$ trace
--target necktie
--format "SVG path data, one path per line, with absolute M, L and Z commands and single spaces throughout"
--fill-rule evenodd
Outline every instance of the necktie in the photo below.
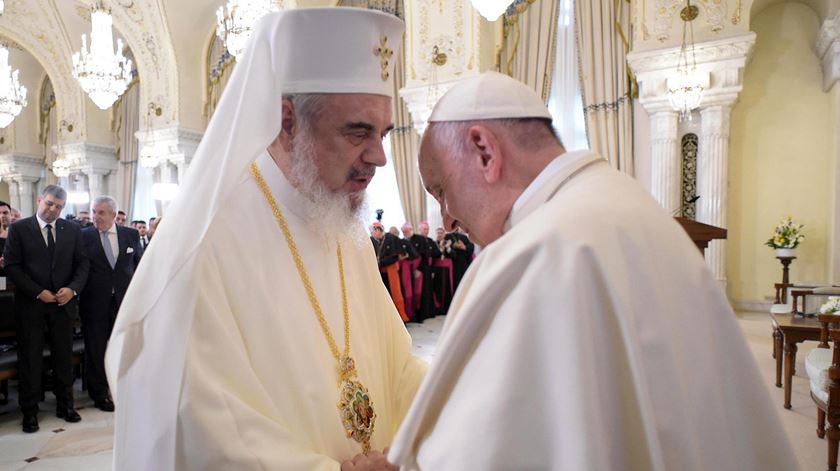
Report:
M 50 223 L 45 226 L 46 227 L 47 233 L 47 246 L 49 253 L 51 257 L 54 255 L 55 243 L 52 231 L 52 227 Z
M 116 260 L 111 246 L 110 239 L 110 232 L 102 232 L 102 242 L 104 251 L 107 259 L 112 269 L 114 268 Z

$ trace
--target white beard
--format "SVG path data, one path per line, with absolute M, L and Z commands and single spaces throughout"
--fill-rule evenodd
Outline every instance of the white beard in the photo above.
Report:
M 350 195 L 335 192 L 326 187 L 319 177 L 314 154 L 314 143 L 308 130 L 302 128 L 300 133 L 294 138 L 291 155 L 291 181 L 306 199 L 305 216 L 308 226 L 328 243 L 343 236 L 359 247 L 366 243 L 370 243 L 364 227 L 362 215 L 367 213 L 366 193 L 352 195 L 357 203 L 351 203 Z

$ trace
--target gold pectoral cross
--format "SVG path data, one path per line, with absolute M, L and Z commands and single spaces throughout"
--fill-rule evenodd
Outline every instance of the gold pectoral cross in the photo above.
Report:
M 381 69 L 381 77 L 383 81 L 387 81 L 389 77 L 388 66 L 389 68 L 389 61 L 393 54 L 393 50 L 387 47 L 387 35 L 382 34 L 380 38 L 380 42 L 379 46 L 374 48 L 373 52 L 375 56 L 380 57 Z

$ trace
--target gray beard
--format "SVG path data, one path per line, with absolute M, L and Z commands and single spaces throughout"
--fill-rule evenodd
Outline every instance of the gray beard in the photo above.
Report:
M 304 218 L 309 228 L 328 243 L 338 239 L 347 238 L 360 249 L 365 243 L 369 244 L 369 240 L 365 232 L 362 215 L 367 213 L 366 195 L 363 191 L 357 203 L 351 203 L 349 195 L 329 190 L 320 178 L 315 161 L 314 142 L 308 129 L 302 129 L 293 140 L 291 155 L 291 182 L 305 198 Z

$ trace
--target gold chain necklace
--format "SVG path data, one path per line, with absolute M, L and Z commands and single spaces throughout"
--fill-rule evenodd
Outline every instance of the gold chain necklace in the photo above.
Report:
M 337 345 L 321 308 L 286 220 L 256 163 L 251 163 L 250 170 L 267 201 L 284 235 L 310 302 L 333 355 L 338 363 L 340 398 L 338 405 L 342 423 L 348 438 L 352 438 L 361 444 L 364 454 L 370 451 L 370 441 L 374 428 L 376 416 L 367 388 L 358 381 L 353 379 L 357 376 L 354 360 L 350 356 L 350 334 L 349 311 L 347 298 L 342 255 L 340 243 L 337 242 L 337 254 L 341 287 L 345 341 L 343 356 L 339 351 Z

